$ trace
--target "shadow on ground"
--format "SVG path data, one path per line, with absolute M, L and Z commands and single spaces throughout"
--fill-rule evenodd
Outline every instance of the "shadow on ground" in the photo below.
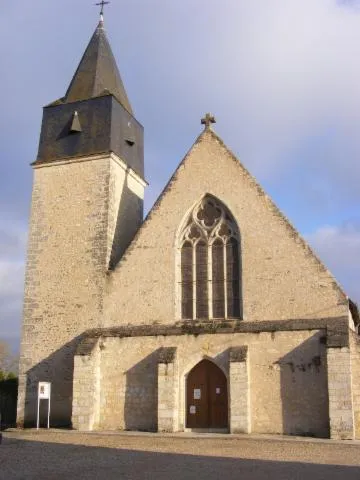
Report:
M 277 480 L 338 480 L 360 480 L 360 467 L 309 464 L 296 462 L 286 462 L 188 455 L 180 454 L 147 452 L 132 450 L 59 444 L 13 439 L 6 439 L 0 447 L 0 479 L 25 480 L 32 479 L 43 480 L 68 479 L 87 480 L 100 479 L 143 480 L 141 479 L 173 480 L 188 479 L 205 480 L 226 479 L 266 480 L 273 478 Z

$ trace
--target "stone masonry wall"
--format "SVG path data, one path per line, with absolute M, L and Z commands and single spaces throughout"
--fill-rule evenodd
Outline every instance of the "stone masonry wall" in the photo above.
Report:
M 353 404 L 355 433 L 355 438 L 360 439 L 360 339 L 358 335 L 354 332 L 350 332 L 350 351 L 351 363 L 352 385 Z
M 143 220 L 143 203 L 145 182 L 131 170 L 119 159 L 113 154 L 110 166 L 109 198 L 108 225 L 108 243 L 107 264 L 113 269 L 118 262 L 139 228 Z
M 351 362 L 350 351 L 349 346 L 340 348 L 327 348 L 327 355 L 328 382 L 329 400 L 330 431 L 332 439 L 354 439 L 354 417 L 352 393 Z
M 158 431 L 163 432 L 173 432 L 178 430 L 178 398 L 179 394 L 178 389 L 178 378 L 177 363 L 174 361 L 165 363 L 161 361 L 158 364 L 158 403 L 157 407 L 158 417 Z
M 180 299 L 176 297 L 176 243 L 177 233 L 190 209 L 207 193 L 214 195 L 228 207 L 237 221 L 241 236 L 243 313 L 245 320 L 282 320 L 290 318 L 320 318 L 348 315 L 347 299 L 334 279 L 314 255 L 309 248 L 242 166 L 211 131 L 206 131 L 199 139 L 181 165 L 162 196 L 153 209 L 116 269 L 109 277 L 105 313 L 106 325 L 168 323 L 173 323 L 177 311 L 176 306 Z
M 250 393 L 250 374 L 249 355 L 247 354 L 242 359 L 232 359 L 230 354 L 229 376 L 230 382 L 230 414 L 231 422 L 230 429 L 231 433 L 251 433 L 251 416 Z
M 301 331 L 251 334 L 245 333 L 206 335 L 191 335 L 125 338 L 117 338 L 111 337 L 102 339 L 101 366 L 100 429 L 127 429 L 157 431 L 158 425 L 158 374 L 164 374 L 158 370 L 159 355 L 164 347 L 177 347 L 178 397 L 179 413 L 174 430 L 183 430 L 185 426 L 185 376 L 202 358 L 210 358 L 229 376 L 229 352 L 232 347 L 247 345 L 249 356 L 251 360 L 249 365 L 251 418 L 251 431 L 261 433 L 279 433 L 328 437 L 329 431 L 326 350 L 323 339 L 325 333 L 321 331 Z
M 70 424 L 71 420 L 72 383 L 74 355 L 76 345 L 83 332 L 89 328 L 101 326 L 101 314 L 103 306 L 104 286 L 106 270 L 110 161 L 108 156 L 102 156 L 35 168 L 26 272 L 25 292 L 20 363 L 20 379 L 18 409 L 18 423 L 34 425 L 36 408 L 36 387 L 39 380 L 52 381 L 52 410 L 51 421 L 53 425 Z
M 74 359 L 73 401 L 72 406 L 72 425 L 74 429 L 85 431 L 89 431 L 98 427 L 99 423 L 100 399 L 100 348 L 97 344 L 90 355 L 76 355 Z

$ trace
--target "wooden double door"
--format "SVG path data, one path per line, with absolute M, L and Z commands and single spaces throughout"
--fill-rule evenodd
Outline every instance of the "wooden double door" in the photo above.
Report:
M 227 380 L 225 375 L 219 367 L 209 360 L 202 360 L 188 373 L 187 380 L 186 424 L 187 428 L 228 428 L 228 401 Z

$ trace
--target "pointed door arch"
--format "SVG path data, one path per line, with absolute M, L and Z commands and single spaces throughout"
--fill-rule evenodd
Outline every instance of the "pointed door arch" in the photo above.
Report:
M 211 361 L 204 359 L 197 364 L 189 373 L 186 378 L 186 428 L 228 428 L 228 399 L 227 378 L 221 369 Z

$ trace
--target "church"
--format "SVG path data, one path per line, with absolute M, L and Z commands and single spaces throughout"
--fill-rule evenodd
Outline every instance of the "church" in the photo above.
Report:
M 26 270 L 20 364 L 17 426 L 34 427 L 37 421 L 38 382 L 51 382 L 51 427 L 63 426 L 84 431 L 132 430 L 155 432 L 206 432 L 284 434 L 340 439 L 360 438 L 360 372 L 359 311 L 338 283 L 253 177 L 214 131 L 215 117 L 205 114 L 200 133 L 144 221 L 143 202 L 145 189 L 143 127 L 135 117 L 107 37 L 102 16 L 64 96 L 44 108 L 38 154 L 32 166 L 34 174 Z M 47 411 L 40 407 L 41 425 Z

